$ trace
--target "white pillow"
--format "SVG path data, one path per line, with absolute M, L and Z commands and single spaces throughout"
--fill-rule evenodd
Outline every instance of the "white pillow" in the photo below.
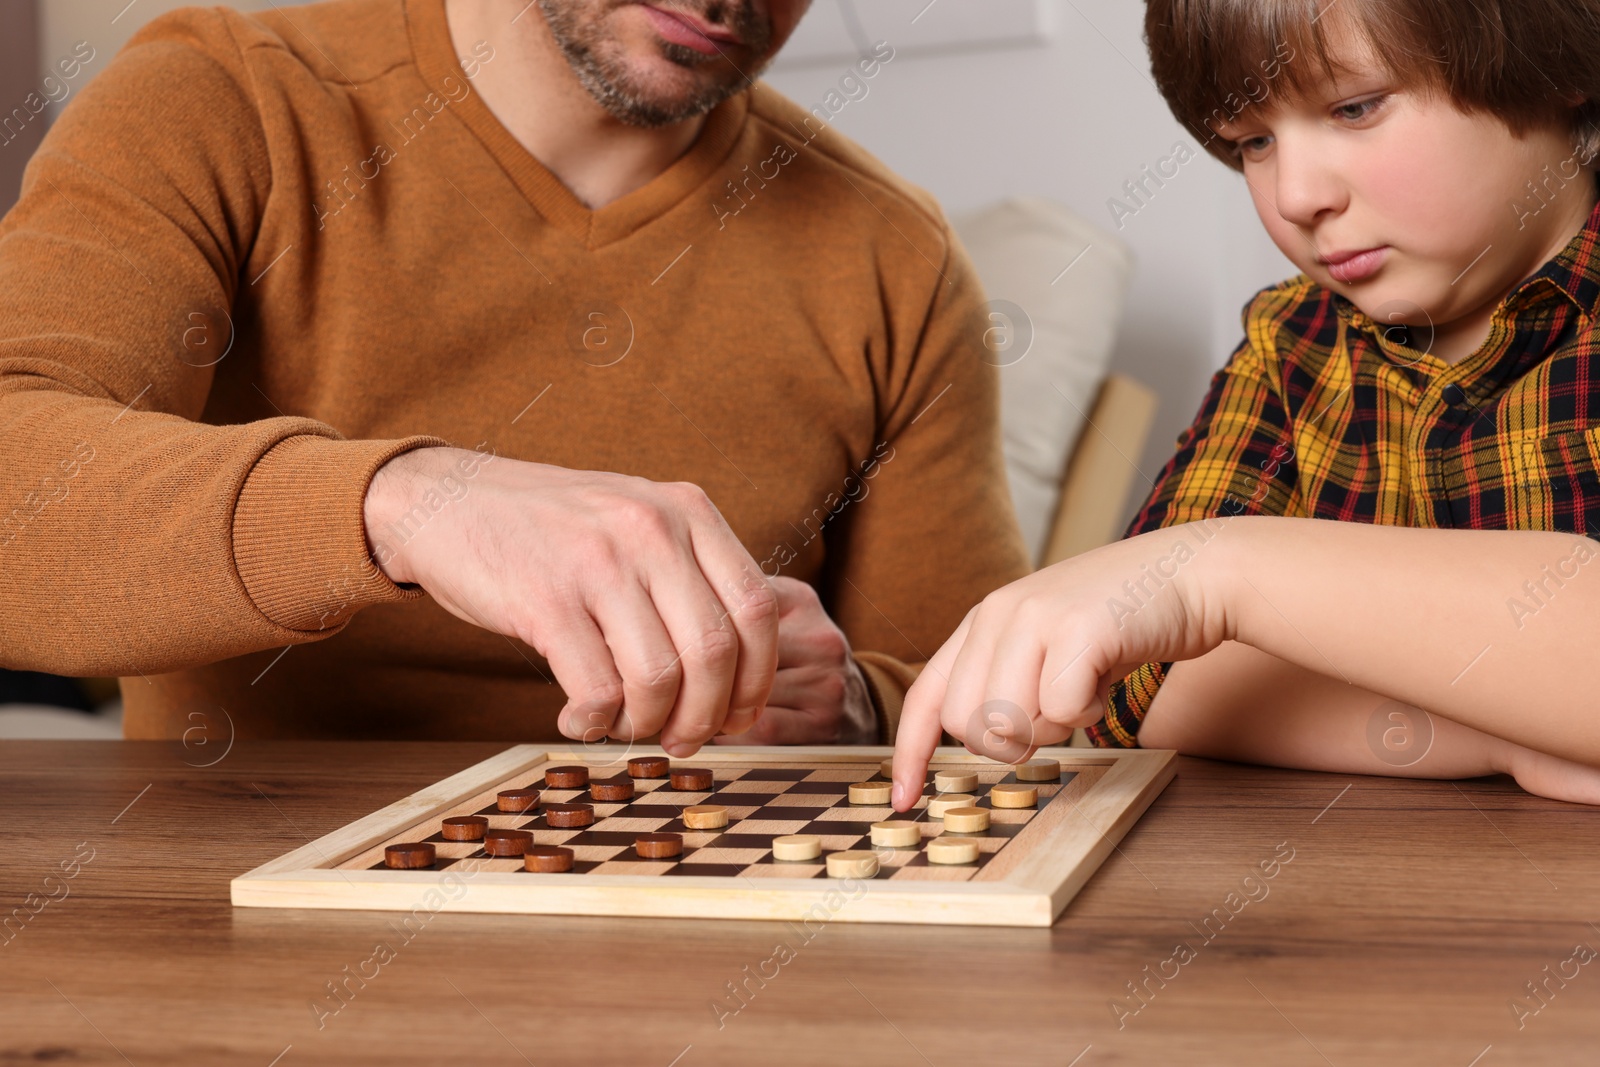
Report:
M 1035 561 L 1041 557 L 1056 513 L 1066 463 L 1107 374 L 1133 268 L 1133 255 L 1119 239 L 1061 205 L 1041 198 L 1011 198 L 983 211 L 951 219 L 975 266 L 991 303 L 990 357 L 1001 366 L 1003 435 L 1009 484 L 1023 534 Z

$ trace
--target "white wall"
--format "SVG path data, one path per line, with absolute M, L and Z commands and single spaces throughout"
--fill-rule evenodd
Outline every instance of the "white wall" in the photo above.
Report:
M 1168 156 L 1184 135 L 1150 82 L 1142 34 L 1143 5 L 1132 0 L 1040 0 L 1051 33 L 1043 45 L 962 53 L 901 53 L 871 82 L 869 95 L 843 108 L 834 123 L 911 180 L 929 189 L 954 212 L 977 208 L 1014 193 L 1058 199 L 1117 235 L 1134 249 L 1139 263 L 1114 366 L 1157 389 L 1162 403 L 1151 445 L 1137 463 L 1152 478 L 1170 453 L 1173 439 L 1194 413 L 1209 376 L 1239 340 L 1238 310 L 1253 291 L 1295 272 L 1263 235 L 1240 178 L 1203 154 L 1188 164 L 1118 231 L 1106 205 L 1142 168 Z M 46 0 L 41 57 L 46 66 L 86 39 L 101 53 L 90 72 L 98 70 L 140 24 L 181 3 L 146 0 Z M 845 68 L 843 63 L 773 71 L 768 80 L 807 107 L 820 102 Z M 242 0 L 232 6 L 253 10 L 272 6 L 270 0 Z M 940 5 L 978 5 L 988 0 L 933 0 Z
M 46 121 L 52 121 L 92 77 L 104 68 L 140 27 L 162 14 L 181 7 L 199 5 L 200 0 L 36 0 L 39 17 L 39 54 L 41 71 L 50 73 L 61 59 L 90 54 L 79 45 L 85 43 L 93 49 L 92 57 L 83 62 L 83 75 L 65 82 L 66 95 L 51 94 L 52 103 L 45 112 Z M 248 11 L 296 5 L 306 0 L 234 0 L 222 5 Z
M 41 64 L 46 69 L 57 58 L 70 54 L 76 42 L 87 41 L 99 53 L 93 69 L 99 70 L 144 23 L 170 10 L 194 4 L 195 0 L 117 0 L 38 0 L 41 17 Z M 248 11 L 267 9 L 273 5 L 270 0 L 238 0 L 225 5 Z

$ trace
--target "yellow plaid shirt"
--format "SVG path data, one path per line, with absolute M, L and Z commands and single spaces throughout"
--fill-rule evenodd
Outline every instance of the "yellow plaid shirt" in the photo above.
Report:
M 1342 297 L 1302 276 L 1259 293 L 1244 310 L 1245 340 L 1212 382 L 1196 419 L 1183 435 L 1126 536 L 1176 524 L 1246 514 L 1295 516 L 1432 528 L 1541 530 L 1593 534 L 1600 520 L 1600 345 L 1594 323 L 1600 301 L 1600 212 L 1599 206 L 1584 228 L 1557 257 L 1513 290 L 1495 310 L 1490 336 L 1473 355 L 1453 366 L 1427 353 L 1427 331 L 1375 321 Z M 1113 687 L 1104 719 L 1087 732 L 1098 746 L 1135 746 L 1137 732 L 1170 664 L 1147 664 Z

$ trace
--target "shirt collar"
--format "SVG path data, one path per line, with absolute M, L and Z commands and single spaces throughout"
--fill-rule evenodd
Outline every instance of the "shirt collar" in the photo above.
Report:
M 1506 299 L 1513 306 L 1533 296 L 1538 289 L 1551 289 L 1569 299 L 1581 313 L 1593 320 L 1600 307 L 1600 203 L 1596 204 L 1584 226 L 1565 248 L 1533 275 L 1518 286 Z

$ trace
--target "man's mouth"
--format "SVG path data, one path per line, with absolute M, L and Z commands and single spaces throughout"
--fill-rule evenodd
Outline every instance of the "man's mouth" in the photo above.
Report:
M 669 8 L 662 8 L 642 3 L 643 9 L 658 34 L 670 43 L 682 45 L 707 55 L 719 54 L 729 47 L 742 45 L 743 41 L 737 34 L 725 27 L 712 24 L 691 13 Z

